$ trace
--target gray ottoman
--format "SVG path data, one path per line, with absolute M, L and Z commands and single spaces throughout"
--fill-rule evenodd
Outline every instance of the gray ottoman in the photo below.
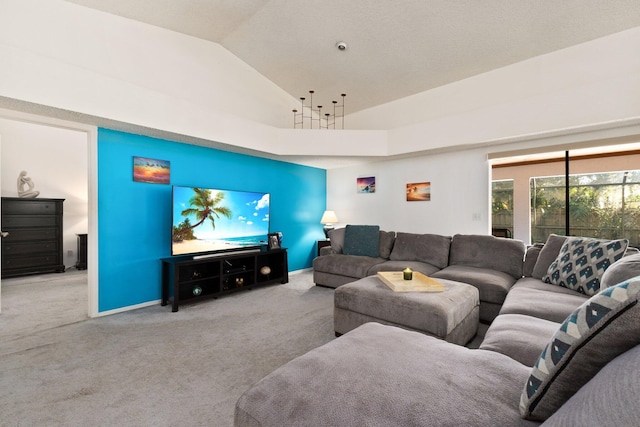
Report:
M 479 321 L 479 294 L 477 288 L 467 284 L 444 279 L 437 280 L 445 286 L 446 290 L 438 293 L 422 292 L 394 292 L 374 275 L 336 288 L 334 299 L 334 330 L 337 336 L 346 333 L 368 322 L 376 322 L 417 331 L 440 338 L 453 343 L 463 345 L 469 342 L 477 333 Z

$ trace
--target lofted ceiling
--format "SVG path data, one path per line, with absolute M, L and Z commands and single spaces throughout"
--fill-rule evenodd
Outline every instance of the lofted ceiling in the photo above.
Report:
M 183 33 L 220 44 L 295 98 L 307 95 L 310 89 L 314 89 L 314 105 L 328 105 L 346 92 L 345 111 L 347 115 L 527 59 L 635 27 L 640 26 L 640 0 L 322 0 L 66 0 L 73 3 Z M 342 52 L 335 46 L 338 41 L 345 41 L 349 47 Z

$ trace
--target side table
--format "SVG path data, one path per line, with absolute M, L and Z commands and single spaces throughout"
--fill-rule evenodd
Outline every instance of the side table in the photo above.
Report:
M 76 268 L 79 270 L 83 270 L 87 269 L 87 264 L 88 239 L 87 234 L 77 234 L 77 257 Z

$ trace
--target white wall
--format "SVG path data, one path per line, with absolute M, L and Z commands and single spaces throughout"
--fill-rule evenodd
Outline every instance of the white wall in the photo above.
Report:
M 276 127 L 290 127 L 291 111 L 299 102 L 218 44 L 207 42 L 203 40 L 58 0 L 3 0 L 0 4 L 0 95 L 30 102 L 199 138 L 268 151 L 271 143 L 277 140 Z
M 0 96 L 174 133 L 280 155 L 326 155 L 326 143 L 292 137 L 278 129 L 291 127 L 291 111 L 299 102 L 219 45 L 59 0 L 2 0 L 0 4 Z M 365 142 L 367 135 L 351 134 L 358 144 L 343 144 L 341 132 L 326 132 L 326 138 L 334 138 L 331 155 L 384 156 L 444 148 L 489 145 L 514 137 L 640 118 L 640 26 L 626 31 L 528 60 L 346 117 L 344 122 L 349 129 L 380 130 L 369 147 Z
M 516 154 L 518 150 L 542 152 L 556 152 L 560 146 L 566 149 L 611 145 L 623 142 L 640 142 L 640 125 L 607 130 L 595 130 L 581 134 L 552 136 L 507 144 L 499 147 L 502 151 L 498 153 L 491 147 L 412 157 L 408 159 L 392 160 L 327 170 L 327 209 L 334 210 L 341 222 L 335 227 L 342 227 L 348 224 L 367 224 L 378 225 L 385 230 L 452 235 L 457 233 L 466 234 L 489 234 L 491 229 L 490 183 L 492 179 L 515 178 L 517 189 L 514 202 L 521 213 L 515 225 L 514 237 L 528 243 L 530 239 L 528 208 L 528 175 L 516 174 L 512 168 L 496 169 L 492 175 L 489 157 L 505 157 Z M 640 164 L 640 156 L 634 155 L 623 158 L 606 158 L 598 160 L 581 161 L 572 167 L 572 173 L 603 172 L 613 170 L 637 169 Z M 431 202 L 407 202 L 405 198 L 405 187 L 407 183 L 430 181 L 432 186 Z M 376 176 L 376 192 L 372 194 L 356 194 L 356 178 Z M 540 175 L 564 174 L 564 164 L 541 165 Z M 635 139 L 626 135 L 637 135 Z
M 496 70 L 347 117 L 345 125 L 368 130 L 360 135 L 325 132 L 324 136 L 336 135 L 334 144 L 280 130 L 290 127 L 290 111 L 299 103 L 219 45 L 61 1 L 3 0 L 0 4 L 0 96 L 170 132 L 277 154 L 376 156 L 455 149 L 459 151 L 387 161 L 329 171 L 327 203 L 343 223 L 377 223 L 387 229 L 441 233 L 486 233 L 489 229 L 489 168 L 485 155 L 500 144 L 519 140 L 499 149 L 515 149 L 550 144 L 560 144 L 564 141 L 541 141 L 551 133 L 581 137 L 584 128 L 599 127 L 606 139 L 617 125 L 639 124 L 640 110 L 640 27 Z M 405 183 L 431 181 L 432 202 L 405 202 Z M 355 178 L 374 174 L 378 180 L 376 194 L 355 194 Z
M 1 196 L 6 197 L 17 197 L 17 178 L 21 171 L 26 171 L 35 184 L 35 190 L 40 192 L 39 198 L 65 198 L 63 220 L 63 260 L 67 267 L 75 265 L 77 258 L 77 234 L 88 233 L 88 174 L 87 137 L 86 133 L 50 126 L 0 118 L 0 133 L 2 137 L 1 156 Z M 72 255 L 68 255 L 68 250 L 72 250 Z
M 458 233 L 488 234 L 490 229 L 488 214 L 488 202 L 490 182 L 489 166 L 485 149 L 414 157 L 409 159 L 393 160 L 331 170 L 327 171 L 327 208 L 335 211 L 341 223 L 335 226 L 340 227 L 350 224 L 368 224 L 379 225 L 383 230 L 452 235 Z M 406 202 L 406 183 L 431 182 L 431 201 Z M 376 176 L 376 192 L 370 194 L 356 193 L 356 178 Z
M 486 157 L 502 151 L 515 154 L 522 150 L 539 152 L 640 141 L 640 54 L 640 27 L 506 67 L 346 117 L 351 126 L 364 129 L 388 129 L 389 155 L 430 150 L 434 152 L 445 149 L 448 153 L 426 155 L 328 171 L 327 208 L 336 211 L 342 226 L 351 223 L 376 224 L 388 230 L 445 234 L 490 232 L 490 167 Z M 432 202 L 404 202 L 404 185 L 416 181 L 432 181 Z M 359 176 L 376 176 L 376 195 L 355 194 L 355 179 Z M 529 242 L 528 226 L 520 224 L 515 237 Z

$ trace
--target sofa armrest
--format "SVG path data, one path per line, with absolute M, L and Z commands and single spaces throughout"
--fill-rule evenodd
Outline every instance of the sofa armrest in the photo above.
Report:
M 334 253 L 331 247 L 332 246 L 327 246 L 320 248 L 319 256 L 328 255 Z

